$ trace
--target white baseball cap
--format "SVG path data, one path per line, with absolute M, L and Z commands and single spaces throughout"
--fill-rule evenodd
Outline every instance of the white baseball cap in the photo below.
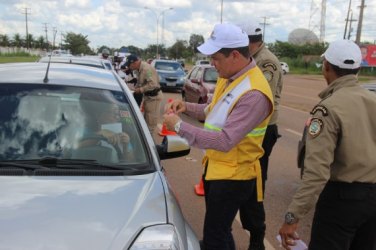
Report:
M 261 27 L 259 23 L 252 19 L 250 19 L 245 22 L 239 24 L 238 26 L 246 32 L 248 36 L 262 35 L 262 31 Z
M 201 45 L 197 48 L 202 54 L 207 55 L 211 55 L 223 48 L 232 48 L 247 47 L 249 42 L 247 34 L 239 27 L 233 24 L 228 23 L 216 24 L 209 38 L 205 43 Z
M 331 43 L 326 51 L 322 55 L 326 60 L 332 64 L 337 66 L 342 69 L 355 69 L 359 68 L 362 60 L 361 51 L 358 45 L 352 41 L 348 40 L 338 40 Z

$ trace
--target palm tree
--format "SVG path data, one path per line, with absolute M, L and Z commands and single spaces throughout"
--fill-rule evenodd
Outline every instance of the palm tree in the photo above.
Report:
M 10 45 L 10 41 L 8 35 L 0 35 L 0 45 L 5 47 L 9 47 Z
M 35 42 L 36 42 L 36 48 L 45 48 L 45 40 L 44 36 L 39 36 Z
M 18 33 L 16 33 L 13 37 L 13 45 L 17 47 L 21 47 L 23 42 L 20 34 Z

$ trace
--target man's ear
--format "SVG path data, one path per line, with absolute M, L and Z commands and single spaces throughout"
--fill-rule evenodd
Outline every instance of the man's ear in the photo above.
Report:
M 329 71 L 331 66 L 328 62 L 327 60 L 323 60 L 323 70 L 327 72 L 328 71 Z

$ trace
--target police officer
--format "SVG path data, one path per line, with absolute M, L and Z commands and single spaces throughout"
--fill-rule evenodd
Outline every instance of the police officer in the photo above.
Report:
M 126 59 L 125 66 L 131 70 L 136 70 L 138 77 L 137 84 L 134 91 L 135 94 L 143 94 L 144 117 L 149 129 L 152 134 L 155 128 L 156 128 L 160 111 L 160 104 L 163 97 L 162 91 L 160 90 L 159 77 L 157 72 L 151 65 L 146 62 L 142 61 L 135 55 L 129 55 Z
M 101 53 L 102 55 L 102 59 L 109 60 L 111 60 L 109 57 L 110 52 L 109 51 L 107 48 L 104 48 Z
M 359 46 L 349 40 L 339 40 L 331 43 L 323 55 L 323 61 L 322 72 L 328 84 L 327 88 L 320 93 L 321 102 L 313 108 L 306 142 L 306 153 L 304 163 L 305 170 L 302 181 L 287 210 L 284 223 L 279 232 L 282 239 L 282 245 L 289 250 L 298 237 L 296 233 L 299 220 L 314 206 L 316 196 L 321 192 L 318 199 L 312 225 L 311 238 L 309 245 L 309 250 L 320 250 L 324 249 L 337 250 L 376 250 L 376 139 L 375 135 L 376 127 L 376 98 L 374 94 L 359 85 L 357 78 L 362 58 Z
M 266 133 L 263 142 L 264 155 L 260 158 L 260 162 L 262 171 L 262 177 L 263 193 L 265 190 L 265 183 L 267 176 L 269 157 L 276 142 L 279 137 L 277 123 L 279 106 L 281 95 L 283 81 L 282 80 L 282 70 L 278 58 L 266 47 L 264 41 L 263 43 L 262 31 L 258 24 L 251 19 L 247 22 L 239 25 L 247 34 L 249 39 L 249 47 L 251 55 L 255 60 L 257 65 L 263 73 L 269 84 L 273 94 L 274 104 L 274 111 L 267 127 Z M 265 222 L 265 213 L 264 206 L 262 201 L 257 201 L 256 193 L 253 193 L 248 202 L 240 208 L 240 217 L 243 227 L 249 231 L 250 231 L 250 241 L 249 250 L 265 250 L 264 241 L 266 227 Z

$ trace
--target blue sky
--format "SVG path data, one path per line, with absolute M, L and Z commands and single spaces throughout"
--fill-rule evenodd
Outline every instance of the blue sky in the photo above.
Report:
M 260 23 L 266 21 L 265 36 L 266 42 L 287 41 L 289 33 L 295 29 L 300 28 L 311 29 L 319 37 L 320 11 L 321 0 L 292 0 L 286 1 L 268 0 L 125 0 L 35 0 L 31 1 L 17 0 L 0 0 L 0 34 L 6 34 L 11 37 L 16 33 L 26 36 L 25 7 L 29 13 L 28 18 L 28 32 L 36 37 L 45 36 L 45 23 L 47 28 L 48 39 L 52 41 L 53 27 L 57 30 L 56 43 L 60 43 L 62 35 L 67 32 L 79 33 L 88 36 L 90 47 L 95 49 L 103 45 L 115 48 L 132 45 L 145 49 L 150 44 L 157 44 L 157 16 L 159 25 L 158 34 L 158 43 L 169 47 L 177 40 L 189 40 L 190 34 L 198 34 L 203 35 L 205 39 L 209 36 L 215 24 L 221 21 L 225 22 L 242 23 L 249 19 L 253 19 Z M 325 41 L 329 42 L 343 37 L 346 16 L 350 0 L 327 0 L 326 10 Z M 362 35 L 361 40 L 372 42 L 376 41 L 376 1 L 365 0 L 367 6 L 364 11 Z M 359 8 L 361 0 L 352 0 L 353 19 L 359 19 Z M 352 22 L 352 28 L 351 39 L 355 39 L 358 22 Z

